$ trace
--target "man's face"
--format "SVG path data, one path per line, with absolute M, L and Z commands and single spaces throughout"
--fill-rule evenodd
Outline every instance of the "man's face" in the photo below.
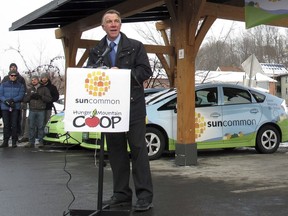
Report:
M 9 79 L 12 81 L 15 81 L 17 78 L 17 74 L 15 73 L 13 73 L 9 75 Z
M 17 67 L 13 66 L 11 66 L 10 69 L 10 71 L 17 71 Z
M 47 77 L 43 77 L 41 80 L 42 83 L 45 84 L 48 82 L 48 78 Z
M 103 18 L 102 28 L 106 33 L 109 40 L 114 41 L 116 39 L 120 32 L 121 26 L 121 21 L 117 14 L 111 14 L 107 13 Z
M 36 86 L 39 82 L 40 81 L 36 78 L 32 78 L 31 82 L 33 86 Z

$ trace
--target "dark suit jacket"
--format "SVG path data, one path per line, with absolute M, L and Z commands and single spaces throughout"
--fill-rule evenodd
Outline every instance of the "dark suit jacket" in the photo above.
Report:
M 142 43 L 136 40 L 128 38 L 125 34 L 121 33 L 121 38 L 118 47 L 116 57 L 115 66 L 121 69 L 131 69 L 131 85 L 130 118 L 130 122 L 137 121 L 138 119 L 145 118 L 146 114 L 145 102 L 143 82 L 153 75 L 147 54 Z M 102 38 L 98 45 L 90 50 L 89 58 L 88 60 L 87 67 L 95 67 L 106 66 L 110 68 L 111 66 L 109 55 L 104 56 L 103 61 L 103 65 L 100 64 L 96 65 L 97 60 L 99 59 L 107 47 L 107 42 L 106 37 Z M 125 85 L 125 83 L 122 84 Z

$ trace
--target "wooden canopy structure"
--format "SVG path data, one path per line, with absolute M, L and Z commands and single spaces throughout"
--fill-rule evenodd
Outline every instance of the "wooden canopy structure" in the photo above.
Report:
M 245 16 L 244 11 L 244 0 L 144 0 L 55 0 L 13 23 L 10 29 L 11 31 L 22 30 L 52 28 L 57 28 L 55 32 L 56 38 L 62 40 L 66 62 L 66 67 L 82 67 L 88 57 L 89 49 L 97 44 L 97 41 L 80 39 L 84 31 L 92 29 L 101 25 L 101 18 L 105 11 L 112 8 L 118 10 L 121 14 L 123 23 L 150 21 L 159 21 L 155 27 L 161 32 L 166 46 L 149 45 L 145 45 L 147 52 L 156 54 L 164 67 L 170 80 L 176 84 L 178 95 L 178 120 L 176 152 L 175 156 L 177 165 L 197 165 L 197 143 L 195 143 L 195 97 L 194 93 L 195 87 L 195 59 L 200 46 L 206 34 L 214 22 L 218 18 L 239 21 L 244 21 Z M 280 26 L 287 26 L 288 19 L 283 19 L 270 24 Z M 76 56 L 78 49 L 86 49 L 78 62 L 76 62 Z M 170 41 L 164 30 L 171 28 L 171 32 Z M 170 60 L 165 59 L 163 55 L 168 55 Z

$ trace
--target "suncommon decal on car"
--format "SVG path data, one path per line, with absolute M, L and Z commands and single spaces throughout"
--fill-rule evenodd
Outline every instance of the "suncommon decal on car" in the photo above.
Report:
M 232 120 L 216 121 L 208 121 L 207 124 L 208 127 L 223 127 L 240 126 L 248 126 L 255 125 L 257 124 L 255 119 L 247 119 L 243 120 Z

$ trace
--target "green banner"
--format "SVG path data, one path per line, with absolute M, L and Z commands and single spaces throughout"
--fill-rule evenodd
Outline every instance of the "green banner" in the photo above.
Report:
M 275 20 L 288 17 L 288 0 L 245 0 L 245 19 L 246 27 L 247 29 L 258 25 L 265 24 L 269 23 Z

